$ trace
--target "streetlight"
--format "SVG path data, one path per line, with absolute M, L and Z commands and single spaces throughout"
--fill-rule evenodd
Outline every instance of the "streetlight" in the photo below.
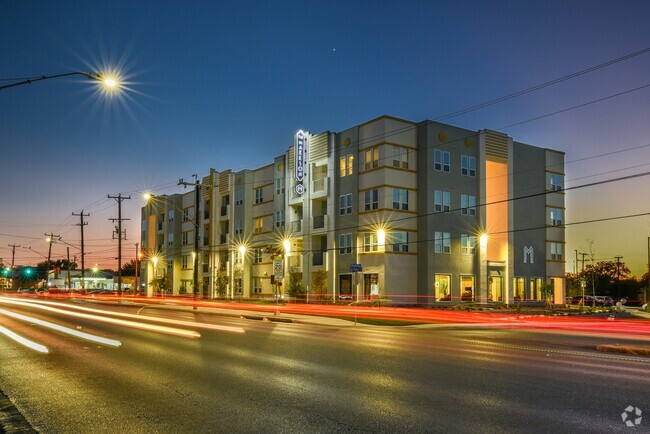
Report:
M 0 86 L 0 91 L 5 89 L 33 83 L 39 81 L 50 79 L 79 75 L 95 81 L 99 83 L 104 93 L 108 94 L 117 92 L 122 86 L 121 80 L 118 74 L 111 72 L 88 73 L 75 71 L 76 72 L 71 72 L 47 76 L 39 76 L 9 84 Z

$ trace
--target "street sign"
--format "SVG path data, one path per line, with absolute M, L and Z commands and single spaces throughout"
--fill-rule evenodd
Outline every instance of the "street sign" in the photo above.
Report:
M 361 272 L 362 270 L 362 265 L 360 264 L 350 264 L 350 272 Z
M 280 280 L 284 277 L 283 270 L 283 261 L 281 260 L 274 260 L 273 263 L 274 276 L 276 281 Z

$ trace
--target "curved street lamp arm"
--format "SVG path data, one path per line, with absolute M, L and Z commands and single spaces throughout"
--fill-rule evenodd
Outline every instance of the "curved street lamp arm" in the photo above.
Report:
M 87 77 L 88 79 L 101 81 L 101 77 L 99 74 L 95 74 L 80 72 L 70 72 L 61 74 L 46 76 L 42 76 L 35 78 L 29 79 L 14 83 L 6 85 L 0 86 L 0 91 L 9 88 L 27 84 L 30 84 L 34 82 L 50 79 L 63 77 L 75 75 L 81 75 Z

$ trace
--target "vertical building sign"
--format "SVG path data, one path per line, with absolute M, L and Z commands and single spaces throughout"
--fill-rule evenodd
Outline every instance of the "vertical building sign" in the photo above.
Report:
M 296 194 L 301 195 L 304 193 L 305 189 L 303 183 L 305 172 L 305 153 L 307 141 L 307 137 L 305 133 L 301 130 L 296 133 L 295 140 L 294 148 L 295 154 L 295 178 L 297 182 L 295 188 Z

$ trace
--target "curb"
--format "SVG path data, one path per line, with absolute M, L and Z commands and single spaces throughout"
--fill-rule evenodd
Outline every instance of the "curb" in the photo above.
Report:
M 650 356 L 650 347 L 644 346 L 636 346 L 613 344 L 604 344 L 596 346 L 596 350 L 599 351 L 613 353 L 621 353 L 640 356 Z

